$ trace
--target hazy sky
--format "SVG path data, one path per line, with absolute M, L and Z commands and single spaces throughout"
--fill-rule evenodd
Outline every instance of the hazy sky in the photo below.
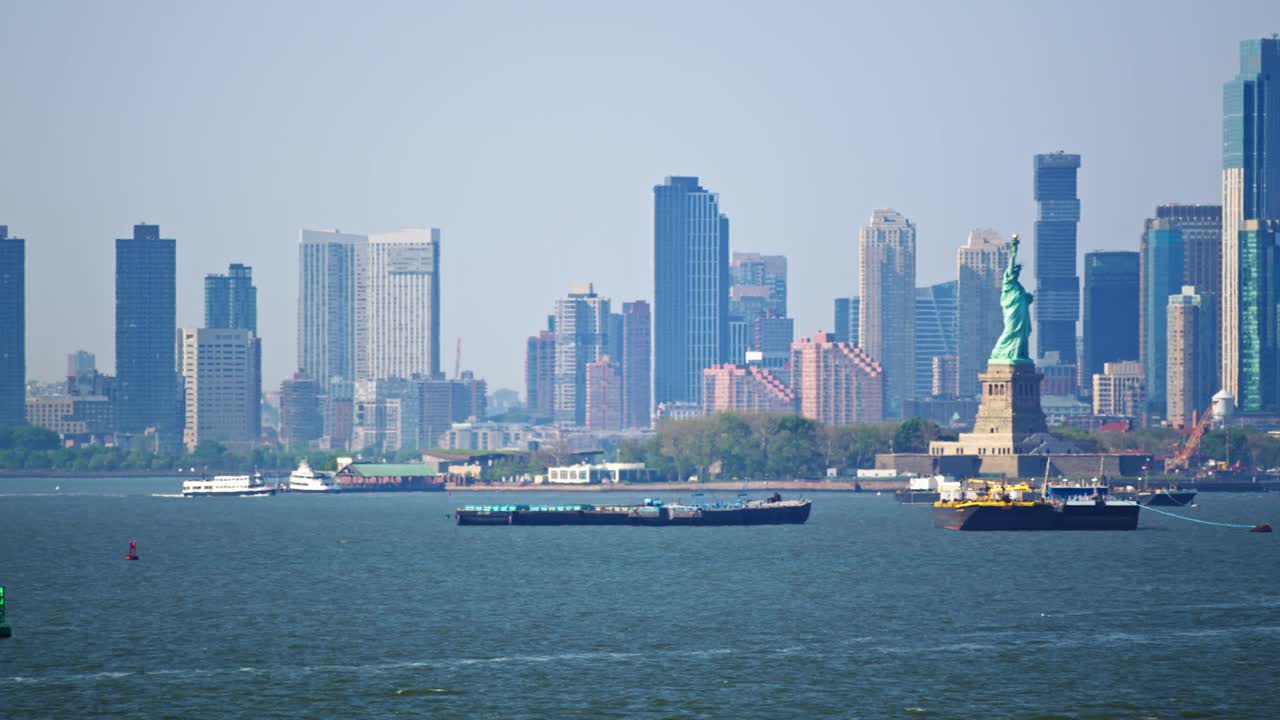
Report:
M 524 342 L 574 282 L 589 280 L 614 302 L 652 297 L 652 186 L 671 174 L 699 175 L 732 220 L 732 249 L 786 254 L 797 335 L 831 328 L 832 300 L 857 288 L 856 235 L 875 207 L 897 208 L 918 225 L 920 285 L 954 278 L 955 251 L 972 227 L 1033 236 L 1032 155 L 1061 149 L 1082 154 L 1080 250 L 1135 249 L 1143 220 L 1157 203 L 1220 201 L 1221 84 L 1238 70 L 1238 40 L 1280 32 L 1279 2 L 835 3 L 324 3 L 0 2 L 0 222 L 27 242 L 28 377 L 58 379 L 67 352 L 86 348 L 113 372 L 113 240 L 145 220 L 178 240 L 178 322 L 202 323 L 202 276 L 238 261 L 254 266 L 264 346 L 264 387 L 272 388 L 295 367 L 298 230 L 307 227 L 370 233 L 417 225 L 442 228 L 442 362 L 452 372 L 455 339 L 464 338 L 463 364 L 497 387 L 523 388 Z

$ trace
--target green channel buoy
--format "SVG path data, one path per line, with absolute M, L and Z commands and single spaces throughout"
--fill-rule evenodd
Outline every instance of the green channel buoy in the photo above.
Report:
M 7 625 L 6 621 L 5 590 L 4 586 L 0 586 L 0 638 L 7 638 L 12 636 L 11 628 Z

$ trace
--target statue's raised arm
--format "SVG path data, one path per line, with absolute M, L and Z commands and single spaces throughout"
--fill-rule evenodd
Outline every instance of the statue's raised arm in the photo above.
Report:
M 1016 261 L 1019 242 L 1018 234 L 1013 234 L 1010 243 L 1009 262 L 1004 273 L 1001 297 L 1004 324 L 1003 331 L 992 352 L 989 361 L 994 363 L 1009 364 L 1032 363 L 1029 353 L 1029 337 L 1031 329 L 1030 306 L 1034 296 L 1023 288 L 1019 281 L 1022 266 Z

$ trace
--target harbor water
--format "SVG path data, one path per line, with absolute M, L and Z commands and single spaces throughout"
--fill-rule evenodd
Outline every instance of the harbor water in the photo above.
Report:
M 485 503 L 637 502 L 643 495 L 424 493 L 278 496 L 240 499 L 187 499 L 152 495 L 177 492 L 177 479 L 0 479 L 0 585 L 6 586 L 11 639 L 0 640 L 0 718 L 256 718 L 333 717 L 530 718 L 1274 718 L 1280 715 L 1280 536 L 1189 523 L 1143 511 L 1138 532 L 959 533 L 933 529 L 928 506 L 899 506 L 890 495 L 818 493 L 807 524 L 753 527 L 458 527 L 448 516 L 457 505 Z M 1200 494 L 1190 516 L 1236 523 L 1280 522 L 1280 494 Z M 124 561 L 130 539 L 138 542 L 139 561 Z

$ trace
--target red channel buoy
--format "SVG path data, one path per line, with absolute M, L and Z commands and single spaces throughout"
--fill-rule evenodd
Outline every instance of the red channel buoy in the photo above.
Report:
M 131 540 L 129 543 L 129 549 L 125 559 L 130 561 L 134 561 L 139 559 L 136 548 L 136 541 Z
M 1259 533 L 1269 533 L 1273 532 L 1271 526 L 1268 524 L 1264 523 L 1262 524 L 1256 525 L 1250 529 L 1250 532 Z

